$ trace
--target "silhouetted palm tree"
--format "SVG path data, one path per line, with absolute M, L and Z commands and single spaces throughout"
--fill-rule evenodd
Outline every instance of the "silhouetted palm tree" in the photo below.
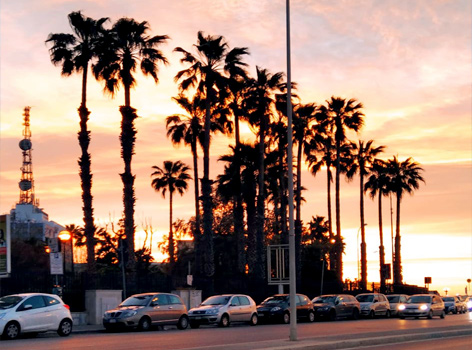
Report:
M 124 162 L 124 172 L 120 174 L 123 184 L 124 222 L 124 228 L 128 254 L 128 263 L 133 271 L 135 263 L 134 244 L 135 225 L 134 220 L 135 193 L 134 186 L 135 175 L 131 173 L 131 162 L 133 154 L 137 131 L 133 123 L 137 117 L 136 110 L 131 107 L 130 96 L 131 89 L 137 85 L 134 76 L 138 65 L 144 75 L 149 75 L 158 83 L 158 63 L 168 64 L 167 58 L 156 48 L 168 40 L 168 35 L 148 36 L 150 28 L 148 22 L 144 21 L 139 23 L 130 18 L 121 18 L 112 27 L 101 46 L 98 62 L 92 67 L 96 78 L 105 82 L 104 91 L 114 96 L 121 84 L 124 88 L 125 105 L 120 107 L 122 117 L 120 138 L 121 144 L 121 155 Z
M 172 269 L 172 267 L 175 261 L 175 255 L 174 257 L 175 250 L 173 234 L 173 196 L 174 192 L 178 192 L 182 196 L 188 188 L 188 181 L 192 179 L 188 173 L 189 167 L 180 161 L 175 162 L 169 161 L 163 161 L 163 168 L 156 166 L 151 167 L 155 170 L 151 175 L 153 178 L 151 185 L 156 191 L 161 193 L 164 198 L 167 192 L 169 193 L 169 213 L 170 211 L 169 220 L 169 260 Z
M 346 139 L 346 131 L 348 130 L 359 131 L 363 124 L 363 118 L 364 114 L 360 111 L 363 107 L 362 103 L 359 103 L 354 99 L 347 100 L 342 98 L 333 96 L 330 100 L 327 101 L 327 106 L 320 106 L 320 111 L 326 115 L 328 121 L 329 120 L 331 129 L 334 134 L 334 138 L 336 143 L 336 179 L 335 183 L 336 191 L 336 239 L 337 243 L 341 241 L 341 228 L 340 205 L 340 185 L 341 163 L 341 145 Z M 343 269 L 342 260 L 342 251 L 336 251 L 336 270 L 339 280 L 342 280 Z M 337 247 L 342 247 L 338 243 Z
M 364 201 L 364 178 L 369 174 L 369 170 L 373 163 L 376 156 L 385 150 L 385 146 L 373 147 L 373 139 L 366 142 L 359 140 L 357 143 L 352 142 L 350 146 L 353 159 L 352 165 L 348 172 L 348 177 L 352 177 L 354 174 L 359 173 L 360 183 L 360 213 L 361 247 L 361 283 L 360 287 L 363 291 L 367 289 L 367 256 L 365 236 L 365 230 Z
M 364 187 L 364 191 L 369 191 L 371 197 L 373 200 L 377 194 L 378 198 L 379 227 L 380 244 L 379 249 L 380 277 L 381 292 L 386 292 L 386 280 L 384 272 L 385 258 L 385 250 L 383 242 L 383 233 L 382 210 L 382 196 L 388 196 L 390 192 L 389 189 L 390 181 L 386 162 L 379 159 L 374 159 L 369 171 L 370 175 Z
M 411 157 L 402 162 L 399 161 L 395 155 L 392 159 L 388 160 L 388 171 L 391 183 L 391 190 L 396 196 L 396 224 L 395 247 L 395 251 L 393 273 L 393 280 L 394 284 L 402 284 L 403 282 L 401 258 L 401 247 L 400 224 L 400 206 L 403 195 L 405 192 L 413 195 L 413 191 L 418 189 L 420 182 L 425 182 L 424 178 L 420 174 L 425 170 L 418 165 Z
M 103 18 L 96 20 L 85 16 L 80 11 L 76 12 L 72 12 L 68 15 L 69 23 L 75 35 L 62 33 L 50 34 L 45 43 L 53 43 L 49 51 L 51 60 L 54 65 L 62 65 L 61 75 L 70 76 L 73 72 L 82 73 L 82 93 L 81 104 L 78 110 L 80 119 L 80 130 L 78 133 L 78 137 L 81 153 L 79 160 L 84 219 L 84 234 L 86 238 L 87 252 L 87 267 L 90 273 L 95 271 L 95 242 L 94 238 L 95 230 L 92 201 L 93 197 L 91 193 L 92 182 L 91 165 L 91 157 L 88 151 L 90 140 L 90 132 L 87 127 L 87 124 L 90 113 L 86 106 L 88 67 L 92 59 L 96 57 L 98 40 L 102 35 L 104 30 L 102 25 L 109 19 Z
M 227 88 L 227 78 L 225 74 L 230 70 L 235 71 L 245 66 L 240 57 L 248 52 L 246 48 L 236 48 L 229 50 L 228 45 L 222 36 L 204 36 L 203 32 L 198 32 L 198 36 L 195 55 L 179 47 L 174 50 L 183 54 L 182 62 L 190 66 L 176 74 L 175 80 L 179 83 L 180 90 L 185 91 L 191 88 L 196 88 L 198 93 L 202 95 L 205 103 L 204 142 L 203 147 L 204 159 L 204 171 L 202 180 L 203 224 L 205 246 L 204 265 L 205 274 L 209 277 L 214 276 L 214 252 L 212 227 L 213 223 L 212 202 L 212 182 L 209 177 L 210 138 L 212 109 L 228 97 Z

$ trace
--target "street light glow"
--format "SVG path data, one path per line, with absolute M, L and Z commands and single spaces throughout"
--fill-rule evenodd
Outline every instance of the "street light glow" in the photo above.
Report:
M 71 239 L 72 237 L 71 233 L 68 231 L 66 230 L 61 231 L 58 235 L 58 238 L 62 241 L 67 241 Z

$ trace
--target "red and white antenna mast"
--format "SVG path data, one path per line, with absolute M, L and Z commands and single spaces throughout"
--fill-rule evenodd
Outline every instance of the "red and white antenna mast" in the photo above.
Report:
M 34 189 L 34 185 L 32 165 L 32 144 L 31 140 L 30 119 L 30 114 L 29 114 L 31 107 L 25 107 L 23 117 L 24 115 L 24 122 L 23 139 L 19 142 L 19 146 L 22 151 L 23 159 L 23 163 L 21 169 L 21 179 L 19 183 L 20 193 L 19 204 L 30 204 L 37 205 L 39 204 L 37 200 L 35 200 Z

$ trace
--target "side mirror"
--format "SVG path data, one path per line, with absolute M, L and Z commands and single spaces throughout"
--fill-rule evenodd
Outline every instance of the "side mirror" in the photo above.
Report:
M 33 308 L 33 306 L 29 304 L 25 305 L 24 305 L 22 312 L 23 311 L 29 310 Z
M 340 300 L 336 299 L 334 304 L 337 305 L 339 305 L 339 301 Z
M 157 302 L 153 302 L 152 301 L 151 306 L 159 306 L 159 303 Z

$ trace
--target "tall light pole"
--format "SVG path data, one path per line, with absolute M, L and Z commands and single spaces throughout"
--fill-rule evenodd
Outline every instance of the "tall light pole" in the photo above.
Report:
M 293 155 L 292 145 L 293 141 L 292 136 L 292 115 L 291 92 L 291 65 L 290 42 L 290 0 L 286 0 L 286 28 L 287 50 L 287 115 L 288 119 L 287 136 L 288 181 L 289 195 L 288 204 L 289 202 L 289 279 L 290 293 L 289 297 L 290 303 L 290 341 L 297 341 L 297 328 L 296 305 L 296 270 L 295 247 L 294 220 L 293 213 L 294 209 L 293 200 L 294 196 L 293 191 L 293 165 L 292 161 Z
M 71 272 L 73 277 L 74 275 L 74 263 L 73 244 L 73 237 L 72 233 L 66 230 L 62 230 L 64 231 L 59 232 L 58 237 L 61 242 L 65 242 L 68 241 L 70 242 L 71 266 Z M 65 263 L 65 255 L 64 253 L 64 265 Z

